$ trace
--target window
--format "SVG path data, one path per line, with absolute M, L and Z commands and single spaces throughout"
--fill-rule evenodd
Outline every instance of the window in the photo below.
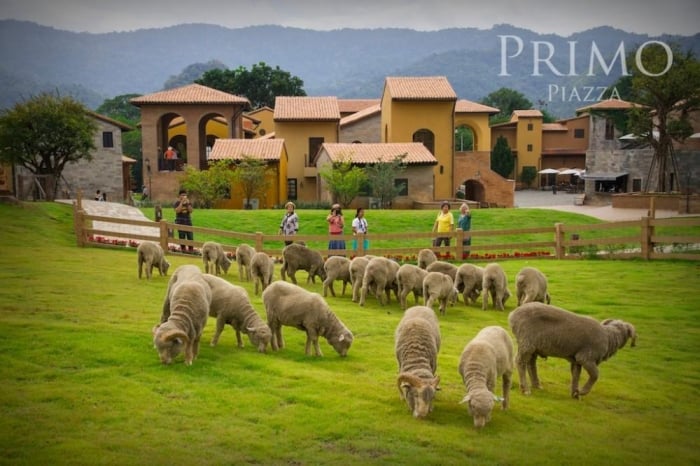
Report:
M 102 144 L 104 148 L 112 148 L 114 147 L 113 134 L 114 133 L 106 131 L 102 133 L 102 138 L 103 142 Z
M 527 146 L 527 150 L 528 152 L 532 152 L 533 150 L 533 146 L 532 144 L 528 144 Z
M 533 125 L 532 123 L 528 123 L 527 128 L 528 131 L 533 131 Z
M 641 192 L 641 178 L 634 178 L 632 182 L 632 191 L 635 192 Z
M 394 180 L 394 187 L 398 189 L 397 195 L 400 196 L 408 196 L 408 179 L 406 178 L 398 178 Z
M 413 142 L 419 142 L 423 143 L 426 148 L 434 155 L 434 145 L 435 147 L 434 134 L 429 130 L 425 129 L 421 129 L 414 133 L 412 137 Z
M 574 129 L 574 138 L 578 138 L 579 139 L 584 138 L 584 133 L 585 135 L 584 129 Z
M 297 200 L 297 179 L 293 178 L 295 179 L 287 179 L 287 199 L 290 200 Z
M 605 139 L 608 140 L 612 140 L 614 139 L 615 131 L 614 121 L 612 119 L 608 118 L 605 122 Z
M 309 147 L 308 145 L 309 150 L 308 155 L 309 153 L 309 166 L 315 166 L 317 156 L 322 144 L 324 143 L 324 137 L 310 137 L 309 140 Z

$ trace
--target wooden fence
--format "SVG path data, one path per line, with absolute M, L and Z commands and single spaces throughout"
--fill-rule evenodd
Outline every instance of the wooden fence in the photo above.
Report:
M 394 258 L 400 261 L 415 261 L 419 250 L 429 247 L 446 260 L 461 260 L 468 251 L 470 261 L 488 261 L 530 257 L 560 259 L 573 259 L 597 257 L 624 258 L 700 260 L 700 217 L 685 217 L 665 218 L 643 217 L 639 220 L 582 225 L 568 225 L 560 223 L 547 227 L 500 230 L 474 230 L 466 233 L 459 230 L 439 235 L 451 237 L 450 247 L 430 247 L 436 233 L 413 232 L 365 235 L 372 245 L 369 253 Z M 274 257 L 280 258 L 286 236 L 236 232 L 191 226 L 178 225 L 164 220 L 157 222 L 88 215 L 77 203 L 73 205 L 76 238 L 78 246 L 101 245 L 135 246 L 142 240 L 158 242 L 167 253 L 179 253 L 179 245 L 200 248 L 207 238 L 216 238 L 228 252 L 234 253 L 238 244 L 245 243 Z M 369 252 L 363 249 L 363 236 L 343 235 L 295 235 L 294 241 L 303 241 L 313 249 L 319 250 L 323 256 L 338 255 L 339 251 L 322 248 L 331 240 L 346 240 L 347 256 L 364 255 Z M 174 237 L 178 231 L 193 231 L 195 237 L 203 240 L 188 241 Z M 466 235 L 471 237 L 472 246 L 461 246 Z M 96 221 L 110 227 L 99 229 L 94 227 Z M 387 242 L 403 244 L 401 247 L 386 247 Z M 353 240 L 357 240 L 357 250 L 352 250 Z M 138 229 L 151 231 L 143 234 Z

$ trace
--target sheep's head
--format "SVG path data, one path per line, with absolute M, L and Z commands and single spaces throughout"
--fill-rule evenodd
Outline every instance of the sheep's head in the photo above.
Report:
M 251 344 L 257 347 L 259 352 L 265 353 L 267 346 L 271 343 L 272 334 L 270 329 L 268 325 L 264 324 L 257 327 L 247 327 L 247 332 L 251 342 Z
M 468 412 L 473 418 L 475 428 L 480 428 L 484 427 L 486 423 L 490 421 L 491 417 L 491 412 L 496 401 L 499 401 L 498 397 L 488 390 L 477 390 L 465 396 L 460 403 L 463 404 L 467 404 Z
M 154 344 L 159 354 L 161 362 L 164 364 L 171 364 L 174 358 L 181 352 L 183 348 L 189 341 L 187 334 L 183 331 L 179 329 L 168 329 L 163 325 L 162 325 L 154 329 Z
M 225 256 L 223 256 L 220 262 L 220 267 L 223 269 L 224 273 L 227 273 L 232 263 L 232 261 Z
M 630 344 L 631 348 L 636 346 L 636 341 L 637 337 L 635 328 L 632 324 L 625 322 L 621 320 L 613 319 L 607 319 L 600 323 L 604 326 L 614 326 L 619 332 L 623 336 L 623 340 L 619 346 L 621 349 L 626 343 L 629 338 L 631 340 Z
M 165 276 L 166 274 L 167 276 L 168 269 L 169 271 L 170 263 L 165 259 L 163 259 L 161 265 L 161 270 Z
M 353 340 L 353 334 L 349 330 L 345 330 L 338 335 L 331 336 L 328 341 L 331 345 L 341 357 L 346 357 L 349 349 L 352 344 Z
M 411 374 L 403 373 L 398 376 L 398 384 L 402 399 L 404 399 L 415 418 L 425 418 L 433 409 L 432 403 L 436 393 L 439 389 L 439 377 L 435 377 L 431 379 L 423 379 Z

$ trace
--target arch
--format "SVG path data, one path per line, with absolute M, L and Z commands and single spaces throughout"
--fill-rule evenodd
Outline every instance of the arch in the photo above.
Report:
M 479 180 L 473 179 L 469 179 L 462 182 L 463 187 L 464 186 L 465 199 L 470 200 L 476 201 L 481 203 L 486 201 L 485 191 L 485 187 Z
M 422 128 L 413 133 L 412 138 L 412 142 L 419 142 L 423 143 L 426 148 L 434 155 L 435 153 L 435 138 L 434 134 L 430 129 Z
M 455 146 L 454 148 L 455 152 L 470 152 L 474 151 L 475 143 L 475 131 L 470 125 L 466 124 L 462 124 L 457 126 L 456 127 L 454 132 L 455 134 Z

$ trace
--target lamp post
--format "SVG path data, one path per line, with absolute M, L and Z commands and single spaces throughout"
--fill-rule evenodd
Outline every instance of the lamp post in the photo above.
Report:
M 151 183 L 152 173 L 151 169 L 150 158 L 146 158 L 145 162 L 148 179 L 148 194 L 150 197 L 150 199 L 153 199 L 152 185 Z
M 463 132 L 458 128 L 459 129 L 455 129 L 455 135 L 459 135 L 460 145 L 459 144 L 460 150 L 460 152 L 463 152 Z

